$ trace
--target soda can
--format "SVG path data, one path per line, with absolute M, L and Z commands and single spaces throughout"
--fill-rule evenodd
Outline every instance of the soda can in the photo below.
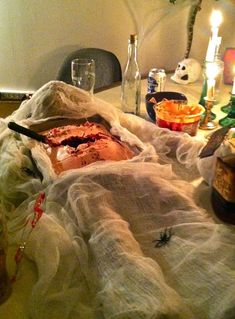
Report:
M 147 92 L 150 93 L 159 92 L 164 91 L 166 79 L 166 74 L 164 69 L 161 69 L 153 68 L 149 71 L 147 79 Z

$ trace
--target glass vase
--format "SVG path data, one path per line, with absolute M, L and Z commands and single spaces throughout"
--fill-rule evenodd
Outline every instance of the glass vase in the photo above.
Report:
M 217 55 L 215 61 L 211 62 L 205 61 L 203 65 L 203 83 L 202 90 L 199 102 L 204 108 L 205 106 L 205 99 L 207 96 L 207 90 L 208 70 L 212 68 L 216 75 L 215 76 L 215 80 L 214 99 L 214 104 L 218 104 L 220 99 L 220 91 L 223 77 L 224 63 Z M 211 119 L 215 119 L 216 118 L 216 114 L 212 112 L 211 113 Z

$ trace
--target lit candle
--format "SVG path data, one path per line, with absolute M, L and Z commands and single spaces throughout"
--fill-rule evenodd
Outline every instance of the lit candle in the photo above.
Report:
M 215 79 L 211 78 L 210 77 L 207 81 L 207 99 L 211 101 L 213 101 L 215 96 Z
M 233 81 L 232 95 L 235 95 L 235 75 Z
M 215 41 L 218 35 L 219 27 L 222 21 L 222 15 L 220 11 L 216 10 L 214 10 L 211 15 L 210 20 L 211 24 L 212 40 L 214 37 Z
M 215 57 L 216 48 L 218 44 L 218 40 L 217 39 L 218 37 L 219 27 L 222 21 L 222 15 L 220 11 L 216 10 L 214 10 L 211 15 L 210 19 L 211 25 L 211 35 L 208 46 L 206 57 L 206 61 L 213 62 Z

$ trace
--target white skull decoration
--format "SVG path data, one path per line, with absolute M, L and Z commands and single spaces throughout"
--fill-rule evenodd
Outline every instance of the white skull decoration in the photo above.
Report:
M 197 81 L 201 74 L 202 70 L 200 63 L 196 60 L 192 58 L 187 58 L 178 63 L 177 67 L 174 74 L 171 78 L 174 81 L 180 84 L 185 84 L 192 83 L 196 81 Z

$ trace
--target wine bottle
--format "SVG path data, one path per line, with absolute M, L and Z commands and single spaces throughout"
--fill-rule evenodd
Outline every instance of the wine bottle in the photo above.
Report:
M 130 113 L 138 115 L 140 114 L 141 90 L 141 76 L 137 60 L 137 45 L 138 47 L 137 35 L 130 35 L 128 43 L 128 59 L 123 75 L 122 79 L 121 94 L 121 105 L 123 112 Z

